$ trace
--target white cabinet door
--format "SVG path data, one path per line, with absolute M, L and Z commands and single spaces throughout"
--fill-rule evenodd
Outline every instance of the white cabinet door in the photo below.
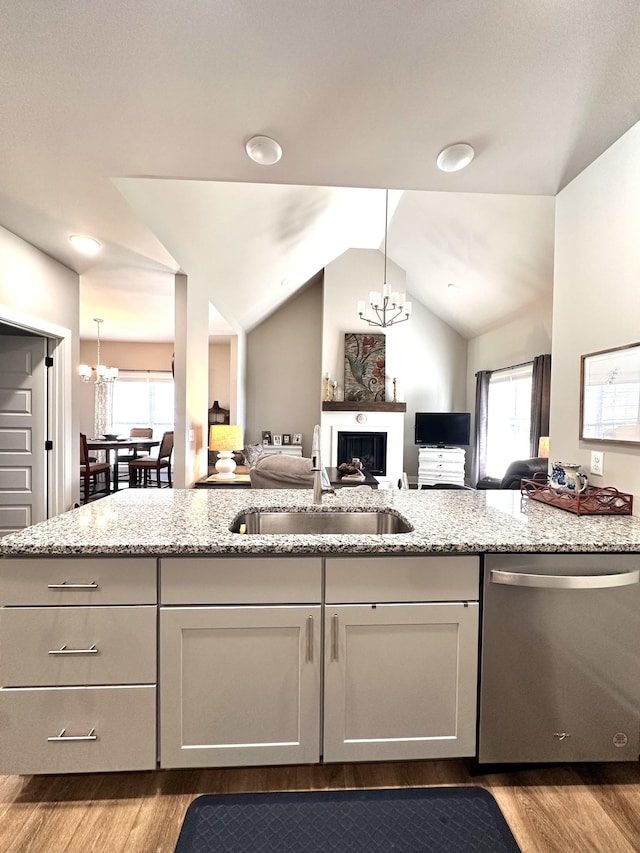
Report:
M 438 603 L 429 604 L 327 605 L 325 619 L 325 672 L 324 761 L 328 762 L 420 759 L 471 756 L 475 755 L 477 675 L 478 603 Z
M 163 768 L 304 763 L 318 763 L 320 732 L 321 612 L 319 606 L 170 607 L 160 609 L 160 763 Z

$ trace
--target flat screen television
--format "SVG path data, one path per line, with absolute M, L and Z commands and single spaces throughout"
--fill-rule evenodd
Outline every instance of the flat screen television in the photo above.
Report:
M 415 445 L 447 446 L 464 446 L 470 444 L 470 413 L 417 412 L 415 416 Z

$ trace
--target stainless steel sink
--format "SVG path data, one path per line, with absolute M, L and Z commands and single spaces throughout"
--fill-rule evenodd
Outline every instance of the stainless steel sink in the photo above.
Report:
M 362 512 L 344 511 L 318 512 L 302 510 L 298 511 L 258 511 L 245 513 L 237 517 L 231 527 L 231 532 L 253 534 L 279 534 L 283 535 L 296 534 L 394 534 L 411 532 L 414 528 L 403 519 L 387 511 Z

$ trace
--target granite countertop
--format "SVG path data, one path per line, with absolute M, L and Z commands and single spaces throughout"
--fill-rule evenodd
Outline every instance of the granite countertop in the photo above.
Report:
M 125 490 L 0 539 L 0 556 L 61 555 L 71 554 L 110 555 L 234 554 L 241 555 L 285 553 L 305 554 L 446 553 L 519 552 L 640 552 L 640 518 L 629 516 L 577 517 L 571 513 L 533 501 L 516 491 L 430 490 L 393 491 L 354 488 L 337 490 L 335 495 L 325 495 L 322 506 L 313 506 L 311 490 L 141 490 Z M 303 507 L 319 513 L 336 509 L 388 509 L 404 517 L 415 528 L 412 533 L 384 535 L 238 535 L 228 530 L 237 513 L 261 509 L 283 510 Z

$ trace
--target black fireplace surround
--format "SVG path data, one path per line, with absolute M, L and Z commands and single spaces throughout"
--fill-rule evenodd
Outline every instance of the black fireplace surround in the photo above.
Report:
M 369 432 L 339 431 L 337 438 L 337 465 L 347 462 L 348 464 L 354 458 L 359 458 L 364 468 L 374 475 L 381 476 L 386 476 L 387 432 Z

